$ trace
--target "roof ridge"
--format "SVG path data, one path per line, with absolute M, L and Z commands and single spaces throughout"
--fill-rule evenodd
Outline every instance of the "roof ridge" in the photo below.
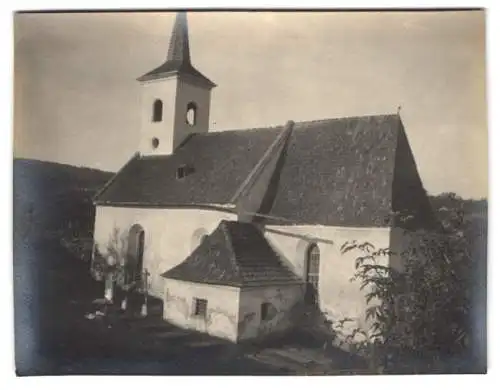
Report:
M 230 133 L 254 132 L 262 131 L 271 130 L 277 130 L 283 127 L 283 125 L 273 125 L 269 126 L 258 127 L 248 128 L 231 129 L 219 130 L 210 130 L 206 133 L 198 133 L 196 134 L 203 135 L 219 134 Z
M 397 117 L 397 114 L 390 114 L 386 113 L 388 114 L 369 114 L 365 115 L 345 116 L 333 118 L 327 118 L 311 120 L 308 120 L 296 122 L 296 125 L 314 124 L 319 123 L 332 122 L 344 120 L 356 120 L 372 118 L 391 117 Z
M 252 187 L 264 168 L 269 162 L 273 151 L 283 145 L 283 143 L 287 137 L 293 129 L 294 125 L 294 121 L 288 121 L 283 128 L 283 129 L 273 141 L 254 167 L 250 172 L 241 185 L 237 190 L 231 199 L 229 203 L 235 203 L 244 193 L 248 192 L 248 189 Z M 280 153 L 283 153 L 283 148 L 281 148 Z
M 220 224 L 223 234 L 228 246 L 228 248 L 231 254 L 230 260 L 232 264 L 236 271 L 237 277 L 243 281 L 242 275 L 241 274 L 241 270 L 236 260 L 236 255 L 232 241 L 228 226 L 230 222 L 234 222 L 232 221 L 222 220 Z
M 399 117 L 399 115 L 395 113 L 385 113 L 383 114 L 369 114 L 365 115 L 345 116 L 340 117 L 326 118 L 310 120 L 294 121 L 295 126 L 310 124 L 314 124 L 324 122 L 331 122 L 349 119 L 351 120 L 358 119 L 363 119 L 381 117 Z M 219 133 L 244 131 L 263 130 L 278 129 L 284 125 L 273 124 L 268 126 L 264 125 L 250 128 L 243 128 L 233 129 L 235 128 L 228 129 L 209 131 L 208 134 Z

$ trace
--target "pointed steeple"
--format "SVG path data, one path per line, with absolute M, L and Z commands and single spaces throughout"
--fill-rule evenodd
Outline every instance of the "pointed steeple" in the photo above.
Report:
M 187 63 L 191 63 L 190 59 L 189 38 L 187 21 L 187 17 L 185 11 L 177 13 L 175 22 L 173 27 L 168 50 L 167 61 L 171 61 Z
M 185 75 L 209 88 L 215 87 L 215 84 L 195 68 L 191 63 L 187 17 L 186 12 L 178 12 L 175 21 L 170 39 L 166 61 L 158 67 L 138 78 L 139 81 L 147 81 L 165 78 L 175 75 Z

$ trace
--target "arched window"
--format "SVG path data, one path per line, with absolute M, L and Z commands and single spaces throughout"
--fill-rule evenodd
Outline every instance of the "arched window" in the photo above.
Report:
M 307 283 L 306 300 L 307 304 L 317 304 L 317 300 L 319 283 L 320 257 L 320 253 L 319 248 L 317 244 L 313 243 L 309 247 L 306 253 L 306 279 Z
M 194 102 L 190 102 L 187 106 L 186 117 L 186 123 L 191 126 L 195 126 L 197 118 L 196 119 L 197 111 L 197 107 L 195 103 Z
M 208 236 L 208 232 L 203 228 L 199 228 L 194 232 L 192 237 L 191 240 L 191 251 L 193 251 L 199 246 L 203 243 L 203 242 Z
M 158 99 L 154 101 L 153 108 L 153 113 L 152 118 L 153 122 L 160 122 L 162 121 L 163 113 L 163 104 L 161 100 Z

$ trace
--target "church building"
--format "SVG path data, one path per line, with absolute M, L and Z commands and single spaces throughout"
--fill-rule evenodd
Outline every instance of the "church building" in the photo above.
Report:
M 295 122 L 292 116 L 288 122 L 271 127 L 209 132 L 211 92 L 217 85 L 193 66 L 191 61 L 186 13 L 177 13 L 165 62 L 137 79 L 142 88 L 140 141 L 136 152 L 95 197 L 96 208 L 94 237 L 96 252 L 103 256 L 117 231 L 127 255 L 123 260 L 132 276 L 147 270 L 150 283 L 150 294 L 163 300 L 163 319 L 180 327 L 193 329 L 236 342 L 258 338 L 289 329 L 295 325 L 292 314 L 297 307 L 316 305 L 332 320 L 348 317 L 354 319 L 353 327 L 367 328 L 365 293 L 357 282 L 351 280 L 355 270 L 355 253 L 341 254 L 341 246 L 349 241 L 369 242 L 377 248 L 388 248 L 395 253 L 387 257 L 387 265 L 401 269 L 401 260 L 397 253 L 402 247 L 406 232 L 428 227 L 433 216 L 399 113 Z M 402 222 L 401 215 L 412 215 Z

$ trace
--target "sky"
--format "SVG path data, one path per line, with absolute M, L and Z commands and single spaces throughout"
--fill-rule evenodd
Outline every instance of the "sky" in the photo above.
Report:
M 389 12 L 239 13 L 205 12 L 188 14 L 192 63 L 218 85 L 212 92 L 210 128 L 217 131 L 283 124 L 289 120 L 299 121 L 341 117 L 397 113 L 398 107 L 425 187 L 429 193 L 455 192 L 464 197 L 487 197 L 488 179 L 485 44 L 485 20 L 483 11 L 461 12 Z M 117 171 L 139 147 L 141 86 L 136 78 L 162 63 L 165 58 L 175 14 L 168 13 L 97 13 L 17 14 L 14 23 L 14 157 L 30 158 Z

